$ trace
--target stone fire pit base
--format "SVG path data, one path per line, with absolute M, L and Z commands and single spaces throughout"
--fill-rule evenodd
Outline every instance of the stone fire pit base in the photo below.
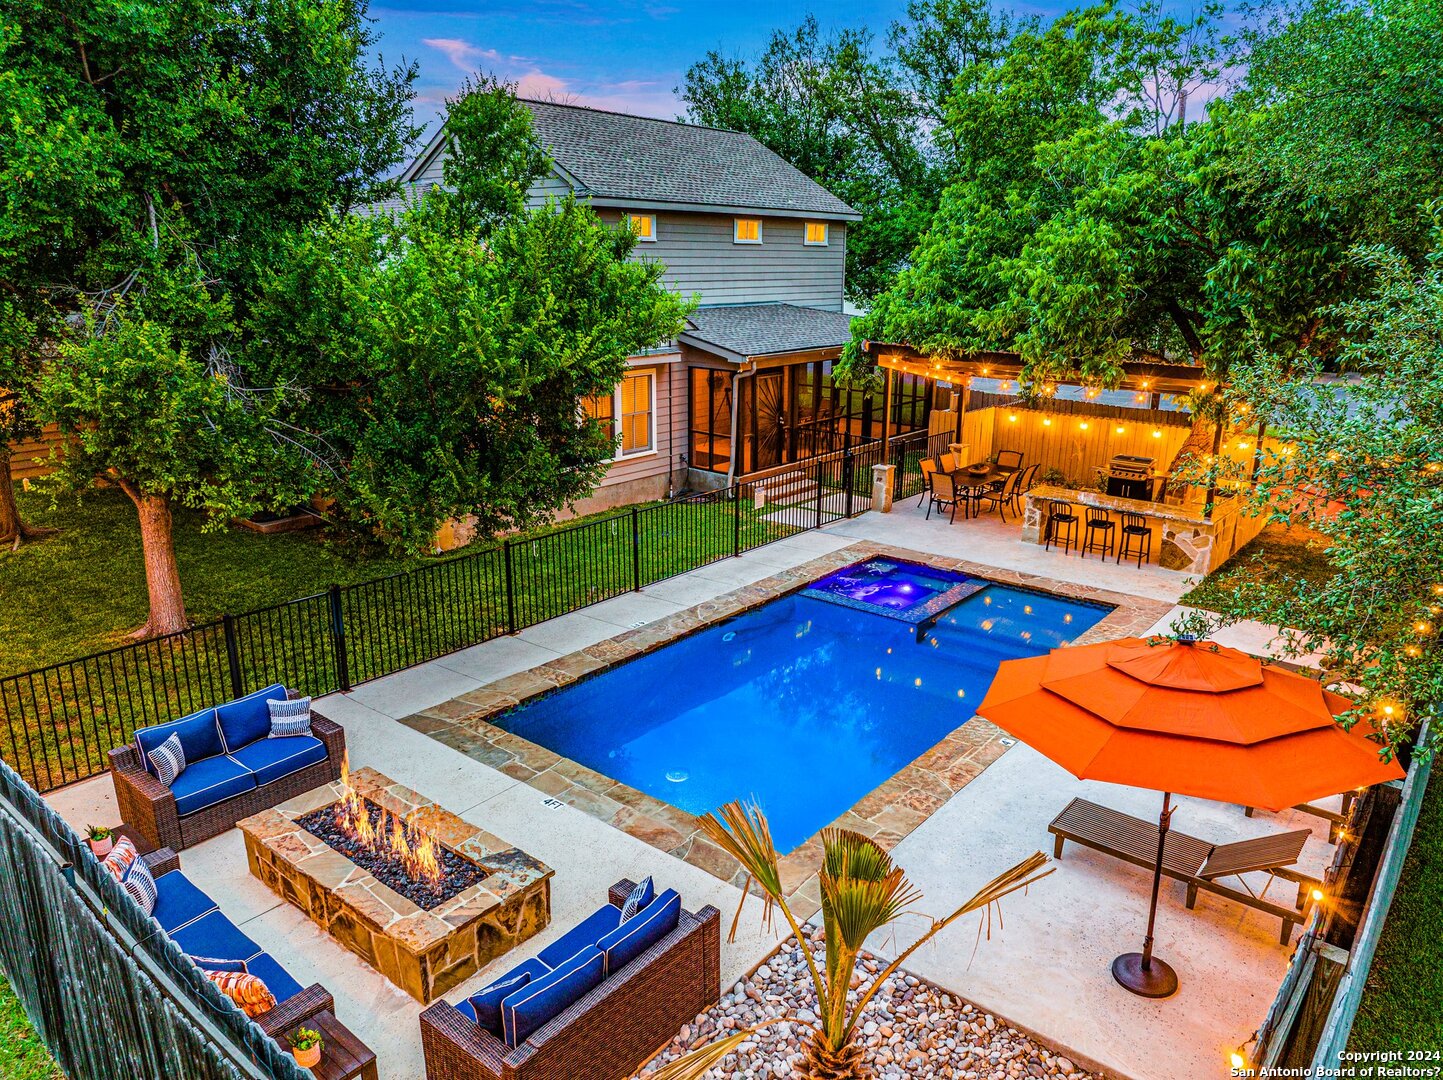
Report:
M 250 872 L 283 899 L 299 908 L 333 937 L 422 1004 L 430 1003 L 493 960 L 544 929 L 550 922 L 550 880 L 553 870 L 514 846 L 440 808 L 429 799 L 369 768 L 351 774 L 351 786 L 362 797 L 414 824 L 440 844 L 481 867 L 488 876 L 433 909 L 425 911 L 298 825 L 295 820 L 341 799 L 342 783 L 333 782 L 241 821 Z

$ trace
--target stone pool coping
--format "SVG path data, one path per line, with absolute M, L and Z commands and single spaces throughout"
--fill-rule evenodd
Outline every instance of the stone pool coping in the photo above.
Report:
M 878 557 L 910 561 L 1067 598 L 1110 604 L 1115 609 L 1072 642 L 1082 644 L 1147 633 L 1174 605 L 1088 586 L 1054 581 L 1039 576 L 863 540 L 678 612 L 402 718 L 399 722 L 740 888 L 746 879 L 738 863 L 704 836 L 695 816 L 489 723 L 491 717 L 623 660 L 633 659 L 695 632 L 766 604 L 852 563 Z M 1013 741 L 992 723 L 974 715 L 862 798 L 830 825 L 864 833 L 889 851 L 1007 750 Z M 817 874 L 821 861 L 820 831 L 780 860 L 783 885 L 799 917 L 808 917 L 821 907 Z

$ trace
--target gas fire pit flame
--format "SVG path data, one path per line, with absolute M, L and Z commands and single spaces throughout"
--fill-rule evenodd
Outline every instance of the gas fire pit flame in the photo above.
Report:
M 405 875 L 411 879 L 434 887 L 443 881 L 444 874 L 434 839 L 410 820 L 404 820 L 394 814 L 382 811 L 378 822 L 374 822 L 363 800 L 350 784 L 348 760 L 343 760 L 341 777 L 342 795 L 336 808 L 335 823 L 337 828 L 376 858 L 387 859 L 398 864 Z

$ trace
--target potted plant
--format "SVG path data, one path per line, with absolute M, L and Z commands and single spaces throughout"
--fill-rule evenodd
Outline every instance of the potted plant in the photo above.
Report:
M 305 1068 L 312 1068 L 319 1064 L 323 1043 L 320 1033 L 314 1030 L 302 1027 L 288 1035 L 294 1057 L 298 1066 Z
M 103 859 L 111 852 L 113 845 L 113 830 L 108 827 L 97 825 L 88 825 L 86 830 L 88 844 L 96 858 Z

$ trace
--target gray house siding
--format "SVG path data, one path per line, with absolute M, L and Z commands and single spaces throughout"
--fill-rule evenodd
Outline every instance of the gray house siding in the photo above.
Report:
M 845 267 L 845 223 L 830 221 L 828 246 L 806 246 L 803 242 L 804 222 L 800 219 L 763 217 L 761 245 L 733 243 L 733 216 L 655 211 L 657 240 L 636 246 L 636 258 L 658 260 L 667 267 L 663 279 L 666 286 L 689 298 L 695 292 L 703 305 L 770 302 L 792 304 L 837 311 L 842 310 Z M 620 223 L 622 212 L 603 208 L 597 212 L 604 221 Z M 636 212 L 652 213 L 650 208 L 638 207 Z

